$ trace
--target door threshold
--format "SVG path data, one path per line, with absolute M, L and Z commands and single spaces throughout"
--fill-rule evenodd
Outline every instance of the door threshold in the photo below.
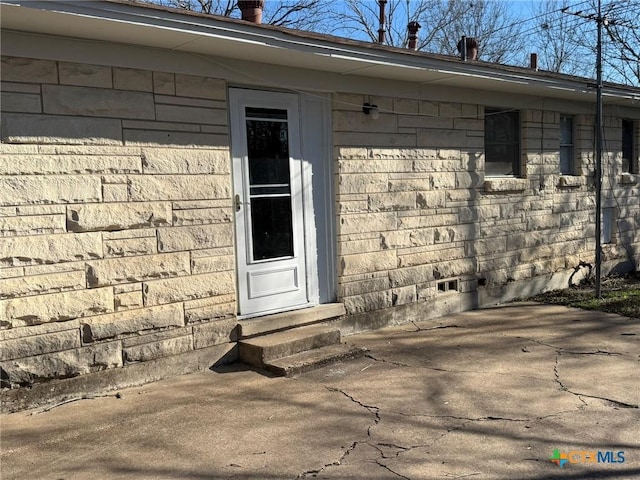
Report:
M 346 313 L 346 309 L 342 303 L 331 303 L 329 304 L 312 305 L 305 307 L 254 318 L 239 322 L 239 338 L 246 338 L 273 332 L 290 329 L 295 327 L 317 323 L 340 317 Z
M 317 304 L 307 303 L 306 304 L 298 305 L 290 307 L 286 309 L 279 308 L 271 310 L 263 311 L 256 313 L 244 315 L 237 315 L 236 318 L 241 321 L 244 320 L 255 319 L 278 314 L 290 312 L 313 307 Z

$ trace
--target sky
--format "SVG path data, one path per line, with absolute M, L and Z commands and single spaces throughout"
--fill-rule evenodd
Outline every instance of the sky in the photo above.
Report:
M 550 59 L 557 58 L 557 41 L 563 32 L 579 32 L 568 47 L 564 44 L 561 71 L 565 73 L 595 78 L 595 66 L 596 22 L 573 15 L 559 13 L 561 7 L 568 6 L 570 11 L 594 12 L 593 5 L 599 0 L 497 0 L 507 11 L 508 18 L 499 28 L 486 32 L 490 21 L 478 22 L 461 22 L 465 25 L 457 25 L 454 33 L 450 30 L 440 35 L 438 40 L 422 46 L 424 51 L 439 53 L 457 54 L 455 47 L 460 35 L 477 36 L 480 40 L 480 59 L 513 65 L 527 66 L 531 53 L 538 53 L 540 69 L 553 69 Z M 343 37 L 364 41 L 374 41 L 358 23 L 343 23 L 330 15 L 323 16 L 322 11 L 314 16 L 302 16 L 306 24 L 296 25 L 284 25 L 296 28 L 310 29 Z M 398 4 L 395 45 L 401 45 L 406 39 L 406 22 L 413 17 L 420 3 L 438 0 L 388 0 L 387 13 L 392 3 Z M 378 0 L 328 0 L 332 11 L 344 12 L 348 1 L 367 7 L 367 21 L 372 37 L 377 37 L 379 7 Z M 545 3 L 557 12 L 555 18 L 548 21 L 552 34 L 550 39 L 541 41 L 540 25 L 544 22 L 536 10 Z M 632 69 L 629 77 L 627 66 L 623 76 L 614 68 L 606 67 L 605 80 L 631 84 L 639 83 L 640 75 Z M 633 2 L 639 9 L 640 0 L 602 0 L 603 9 L 613 6 L 621 13 Z M 280 3 L 291 3 L 295 0 L 266 0 L 265 21 L 276 11 Z M 423 27 L 419 33 L 419 39 L 425 39 L 430 27 L 438 21 L 436 17 L 433 21 L 420 18 Z M 195 5 L 201 0 L 142 0 L 174 5 L 178 1 Z M 624 55 L 606 43 L 610 40 L 605 36 L 605 55 L 619 56 Z M 508 25 L 517 24 L 522 31 L 519 35 L 509 32 Z M 234 0 L 211 0 L 224 7 Z M 482 25 L 485 29 L 474 33 L 472 25 Z M 459 0 L 463 4 L 477 2 L 481 0 Z M 307 24 L 308 19 L 320 19 L 319 23 Z M 236 8 L 231 15 L 237 18 L 241 14 Z M 495 15 L 489 19 L 503 19 L 503 16 Z M 635 23 L 640 23 L 640 12 L 638 12 Z M 500 53 L 501 46 L 504 51 Z
M 556 18 L 549 21 L 552 29 L 561 25 L 560 21 L 564 22 L 566 29 L 572 32 L 579 31 L 577 37 L 568 41 L 574 43 L 564 47 L 570 52 L 563 61 L 562 72 L 595 78 L 596 66 L 595 52 L 597 25 L 595 21 L 569 14 L 572 12 L 582 12 L 582 14 L 596 14 L 594 6 L 598 0 L 497 0 L 505 7 L 512 18 L 508 23 L 520 24 L 522 31 L 522 44 L 514 44 L 514 54 L 501 63 L 524 66 L 528 64 L 530 53 L 539 53 L 540 68 L 552 68 L 543 61 L 550 58 L 552 49 L 547 49 L 548 43 L 541 45 L 539 27 L 544 21 L 540 15 L 540 8 L 544 3 L 551 4 L 552 9 L 558 11 Z M 639 8 L 640 3 L 627 0 L 602 0 L 603 13 L 613 7 L 612 17 L 620 16 L 640 19 L 640 11 L 630 15 L 632 8 Z M 605 73 L 605 80 L 630 84 L 639 83 L 640 76 L 623 77 L 605 62 L 603 66 Z M 610 58 L 621 55 L 620 51 L 615 49 L 608 36 L 603 34 L 603 56 Z M 343 32 L 336 30 L 334 34 L 367 41 L 371 40 L 362 32 Z M 370 8 L 378 11 L 377 0 L 359 0 L 361 4 L 368 3 Z M 409 0 L 410 10 L 414 10 L 418 0 Z M 333 5 L 345 5 L 345 0 L 335 0 Z M 567 14 L 558 12 L 564 7 L 569 7 Z M 498 41 L 510 41 L 506 38 Z M 581 44 L 576 48 L 576 41 Z M 461 32 L 468 35 L 472 32 Z M 636 49 L 640 52 L 640 44 Z M 474 0 L 465 0 L 471 3 Z M 639 24 L 634 28 L 640 28 Z

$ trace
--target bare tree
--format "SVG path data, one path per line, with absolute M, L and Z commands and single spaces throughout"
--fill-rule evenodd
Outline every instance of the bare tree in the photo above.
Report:
M 496 62 L 505 62 L 516 58 L 520 45 L 518 44 L 520 23 L 510 12 L 506 3 L 495 0 L 464 1 L 460 0 L 391 0 L 387 2 L 385 43 L 396 47 L 406 47 L 408 38 L 407 26 L 410 21 L 418 21 L 422 27 L 418 34 L 417 49 L 431 52 L 457 55 L 456 46 L 462 35 L 476 37 L 480 45 L 479 54 L 481 59 Z M 378 1 L 344 0 L 344 10 L 334 13 L 341 31 L 352 37 L 363 37 L 368 40 L 377 41 L 378 36 L 379 14 Z
M 478 53 L 479 59 L 497 63 L 514 63 L 520 58 L 523 47 L 521 32 L 523 27 L 523 20 L 514 15 L 507 2 L 496 0 L 477 0 L 473 1 L 451 0 L 448 3 L 452 9 L 452 20 L 436 36 L 438 40 L 437 47 L 438 53 L 457 55 L 456 45 L 461 36 L 475 37 L 479 44 Z
M 597 0 L 532 0 L 529 16 L 517 16 L 510 2 L 502 0 L 387 0 L 385 44 L 405 48 L 408 41 L 407 25 L 411 21 L 418 21 L 422 27 L 418 33 L 417 49 L 424 51 L 453 55 L 458 55 L 456 46 L 461 36 L 475 37 L 479 44 L 479 59 L 491 62 L 507 64 L 526 64 L 529 52 L 539 53 L 539 65 L 544 70 L 590 77 L 595 76 L 595 64 L 596 26 L 592 16 L 597 12 Z M 377 0 L 266 0 L 263 16 L 264 23 L 299 29 L 336 34 L 345 37 L 374 42 L 378 40 L 379 8 Z M 603 47 L 604 79 L 636 86 L 640 84 L 640 0 L 603 0 L 603 14 L 611 21 L 605 23 L 605 41 Z M 240 17 L 236 0 L 138 0 L 142 2 L 158 4 L 218 15 Z M 581 12 L 582 18 L 562 11 L 565 6 L 570 11 Z M 592 19 L 582 17 L 591 15 Z
M 385 44 L 398 47 L 406 47 L 408 39 L 407 26 L 410 21 L 418 21 L 422 27 L 418 37 L 417 49 L 422 50 L 427 49 L 434 43 L 437 33 L 453 20 L 453 4 L 447 1 L 437 0 L 424 0 L 409 2 L 405 0 L 389 0 L 386 5 L 385 26 Z M 379 18 L 378 1 L 344 0 L 344 9 L 333 12 L 339 30 L 348 36 L 376 42 L 378 38 Z
M 603 61 L 611 72 L 613 77 L 618 77 L 619 81 L 640 87 L 640 0 L 623 0 L 610 3 L 604 13 L 606 19 L 604 27 L 610 43 Z
M 531 9 L 530 21 L 532 25 L 525 31 L 526 43 L 531 51 L 539 54 L 539 66 L 543 70 L 574 75 L 592 76 L 593 70 L 593 65 L 583 61 L 586 56 L 590 55 L 590 49 L 586 49 L 577 39 L 589 33 L 585 31 L 584 22 L 563 12 L 565 3 L 560 1 L 547 1 L 543 2 L 534 2 Z
M 176 8 L 181 8 L 187 10 L 211 14 L 226 16 L 231 16 L 234 10 L 237 6 L 236 0 L 138 0 L 143 3 L 152 3 L 164 6 Z
M 574 0 L 570 3 L 559 0 L 550 0 L 541 4 L 536 2 L 532 9 L 531 22 L 535 25 L 529 32 L 529 42 L 540 54 L 540 64 L 543 69 L 564 73 L 592 77 L 596 75 L 597 13 L 597 0 Z M 638 86 L 640 82 L 640 0 L 603 0 L 602 9 L 604 34 L 603 39 L 603 78 L 608 81 Z
M 264 23 L 297 29 L 323 31 L 326 27 L 322 24 L 327 18 L 325 11 L 333 4 L 328 0 L 267 0 L 265 4 L 263 19 Z M 139 0 L 145 3 L 151 3 L 205 13 L 230 17 L 239 17 L 240 12 L 237 6 L 237 0 Z

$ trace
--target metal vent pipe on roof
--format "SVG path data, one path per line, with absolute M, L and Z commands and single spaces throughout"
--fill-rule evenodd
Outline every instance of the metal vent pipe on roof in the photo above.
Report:
M 538 57 L 537 53 L 531 53 L 530 56 L 530 68 L 536 70 L 537 72 L 538 68 Z
M 418 22 L 413 21 L 408 24 L 408 48 L 412 50 L 417 50 L 417 37 L 418 39 L 417 33 L 421 26 Z
M 238 7 L 241 11 L 242 17 L 241 15 L 242 20 L 248 21 L 253 23 L 260 24 L 262 23 L 262 16 L 264 5 L 264 0 L 238 0 Z
M 378 44 L 383 44 L 386 30 L 385 29 L 385 6 L 388 0 L 378 0 L 378 4 L 380 8 L 379 13 L 379 19 L 378 40 Z

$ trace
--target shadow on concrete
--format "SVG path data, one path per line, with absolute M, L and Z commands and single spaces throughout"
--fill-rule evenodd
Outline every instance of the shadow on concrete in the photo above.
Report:
M 630 371 L 627 387 L 604 376 L 594 379 L 592 388 L 604 383 L 607 395 L 582 397 L 562 388 L 564 361 L 571 358 L 583 363 L 586 373 L 594 361 L 621 362 L 637 355 L 637 321 L 621 317 L 553 306 L 510 305 L 467 313 L 346 339 L 369 347 L 371 357 L 336 365 L 291 379 L 269 378 L 242 364 L 212 366 L 210 371 L 123 391 L 124 398 L 107 397 L 81 401 L 29 416 L 24 413 L 3 416 L 3 478 L 171 478 L 215 479 L 284 478 L 445 478 L 444 473 L 462 475 L 483 472 L 470 478 L 523 478 L 536 480 L 592 478 L 628 479 L 640 474 L 639 466 L 622 464 L 560 469 L 548 461 L 555 447 L 564 450 L 625 450 L 628 464 L 639 457 L 637 409 L 623 408 L 604 399 L 633 402 L 628 396 L 634 382 Z

